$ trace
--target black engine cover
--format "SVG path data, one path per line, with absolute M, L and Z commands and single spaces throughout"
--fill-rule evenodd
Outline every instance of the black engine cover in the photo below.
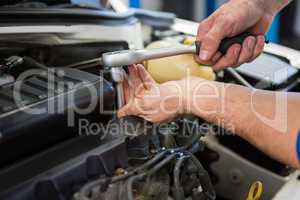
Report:
M 111 117 L 101 112 L 100 109 L 108 111 L 112 111 L 114 107 L 115 94 L 114 89 L 110 83 L 103 78 L 89 73 L 74 69 L 60 69 L 52 71 L 41 70 L 40 74 L 26 77 L 22 82 L 18 81 L 14 84 L 6 87 L 0 87 L 0 158 L 0 169 L 10 165 L 33 154 L 48 148 L 55 144 L 73 137 L 79 136 L 77 128 L 78 120 L 82 118 L 87 119 L 91 122 L 95 121 L 100 122 L 104 122 Z M 13 95 L 13 90 L 19 82 L 21 87 L 20 91 L 21 101 L 16 101 Z M 91 104 L 96 105 L 89 112 L 82 114 L 78 113 L 75 108 L 86 108 Z M 41 112 L 37 114 L 31 114 L 27 112 L 30 109 L 41 109 Z M 54 74 L 54 79 L 50 82 L 48 74 Z M 23 106 L 16 106 L 17 102 Z M 59 76 L 56 74 L 63 74 Z

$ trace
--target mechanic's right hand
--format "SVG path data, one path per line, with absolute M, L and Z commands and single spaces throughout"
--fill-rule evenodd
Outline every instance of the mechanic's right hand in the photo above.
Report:
M 122 117 L 131 115 L 138 116 L 147 120 L 151 122 L 163 122 L 170 121 L 180 113 L 183 112 L 183 105 L 184 99 L 183 90 L 180 81 L 172 81 L 161 84 L 156 83 L 151 76 L 141 64 L 129 66 L 129 75 L 128 79 L 123 82 L 124 96 L 126 105 L 121 108 L 118 112 L 118 117 Z
M 235 67 L 247 62 L 250 62 L 260 55 L 263 51 L 265 40 L 264 36 L 268 29 L 276 13 L 275 9 L 267 8 L 266 1 L 256 0 L 231 0 L 221 7 L 199 25 L 197 40 L 202 42 L 200 56 L 196 56 L 196 61 L 202 64 L 210 65 L 217 71 L 229 67 Z M 242 45 L 236 44 L 232 45 L 227 51 L 226 55 L 222 55 L 218 50 L 221 40 L 225 38 L 235 36 L 246 31 L 251 33 L 256 36 L 250 36 L 245 39 Z
M 218 112 L 221 100 L 219 92 L 225 85 L 221 83 L 202 79 L 198 77 L 188 76 L 180 80 L 171 81 L 160 84 L 156 83 L 151 76 L 141 64 L 129 66 L 129 78 L 123 81 L 123 88 L 125 100 L 125 104 L 118 112 L 118 117 L 130 116 L 131 115 L 140 117 L 155 123 L 167 122 L 173 119 L 179 114 L 188 113 L 192 113 L 208 121 L 212 121 L 213 115 L 212 113 Z

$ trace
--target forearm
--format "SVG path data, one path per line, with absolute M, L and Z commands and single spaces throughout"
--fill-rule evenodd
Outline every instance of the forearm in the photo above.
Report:
M 266 11 L 271 12 L 275 14 L 278 12 L 291 2 L 293 0 L 257 0 L 260 1 L 264 6 Z
M 250 0 L 252 1 L 244 0 L 230 0 L 233 1 L 247 1 L 249 2 L 249 6 L 255 6 L 257 10 L 258 7 L 264 9 L 265 13 L 269 13 L 270 14 L 275 15 L 282 9 L 289 4 L 292 0 Z
M 299 164 L 296 151 L 296 146 L 297 136 L 299 129 L 300 122 L 298 114 L 298 110 L 300 107 L 300 95 L 290 93 L 285 100 L 285 93 L 277 93 L 258 90 L 253 90 L 240 86 L 229 84 L 221 84 L 217 83 L 217 89 L 213 93 L 202 95 L 203 99 L 200 98 L 204 91 L 200 89 L 194 89 L 194 92 L 200 96 L 192 101 L 197 101 L 192 103 L 191 112 L 217 125 L 223 126 L 248 141 L 267 154 L 276 159 L 295 167 L 299 167 Z M 205 109 L 198 109 L 201 108 L 205 107 Z
M 236 127 L 236 133 L 240 136 L 248 141 L 267 154 L 276 159 L 295 167 L 299 167 L 299 162 L 297 157 L 296 146 L 297 137 L 299 129 L 300 121 L 298 115 L 298 110 L 300 107 L 300 96 L 297 94 L 289 93 L 291 94 L 258 90 L 252 90 L 242 87 L 233 85 L 227 88 L 225 92 L 226 93 L 225 98 L 226 103 L 224 119 L 231 118 L 231 123 L 234 123 L 233 127 Z M 240 99 L 243 99 L 243 103 L 239 104 Z

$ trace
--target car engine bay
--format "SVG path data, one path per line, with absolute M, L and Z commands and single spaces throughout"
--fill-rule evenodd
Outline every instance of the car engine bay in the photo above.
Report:
M 190 199 L 225 200 L 245 199 L 252 184 L 259 180 L 264 186 L 262 199 L 274 199 L 291 182 L 299 182 L 299 172 L 273 160 L 249 144 L 228 131 L 190 115 L 182 115 L 170 122 L 161 124 L 154 124 L 133 116 L 117 119 L 116 112 L 120 106 L 120 91 L 111 67 L 101 65 L 98 58 L 106 52 L 144 47 L 156 41 L 167 41 L 171 43 L 184 44 L 193 36 L 154 22 L 158 19 L 139 18 L 140 14 L 116 15 L 89 11 L 51 10 L 33 11 L 11 8 L 13 11 L 0 9 L 0 17 L 6 17 L 7 21 L 1 20 L 0 43 L 0 199 L 67 200 L 171 199 L 178 200 Z M 230 69 L 215 74 L 213 80 L 251 86 L 255 88 L 278 91 L 300 91 L 298 66 L 292 66 L 291 61 L 281 55 L 265 52 L 257 61 L 244 65 L 236 70 Z M 280 76 L 271 76 L 282 71 L 287 72 Z M 261 73 L 262 66 L 267 68 Z M 116 36 L 122 30 L 124 34 Z

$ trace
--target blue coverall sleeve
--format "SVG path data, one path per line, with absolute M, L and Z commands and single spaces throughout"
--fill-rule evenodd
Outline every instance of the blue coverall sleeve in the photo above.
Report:
M 296 147 L 297 149 L 298 160 L 300 161 L 300 131 L 298 134 Z

